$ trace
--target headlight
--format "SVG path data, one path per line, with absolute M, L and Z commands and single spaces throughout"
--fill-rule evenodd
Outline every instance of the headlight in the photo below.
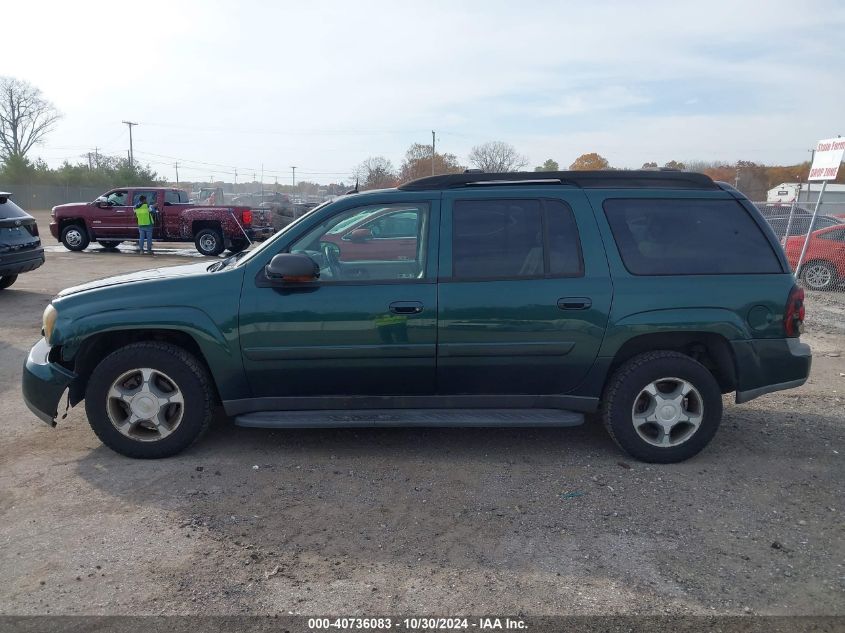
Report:
M 42 333 L 47 342 L 49 343 L 51 338 L 54 327 L 57 317 L 57 312 L 53 305 L 49 304 L 44 311 L 42 319 Z

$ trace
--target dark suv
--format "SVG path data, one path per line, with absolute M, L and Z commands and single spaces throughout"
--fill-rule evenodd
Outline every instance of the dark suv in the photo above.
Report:
M 5 192 L 0 192 L 0 290 L 7 288 L 15 282 L 19 274 L 34 270 L 44 263 L 44 251 L 42 246 L 36 221 L 33 217 L 25 212 L 10 199 L 11 193 Z
M 566 426 L 580 424 L 587 414 L 598 413 L 617 443 L 638 460 L 675 462 L 697 454 L 713 438 L 722 417 L 722 394 L 734 392 L 737 404 L 806 382 L 811 362 L 810 348 L 799 340 L 804 315 L 803 298 L 775 235 L 755 207 L 737 191 L 695 173 L 606 171 L 451 175 L 420 179 L 392 189 L 349 195 L 314 209 L 257 249 L 217 262 L 153 270 L 109 278 L 65 290 L 44 310 L 43 337 L 31 350 L 22 378 L 26 403 L 42 419 L 54 425 L 58 402 L 67 388 L 70 406 L 84 400 L 89 423 L 105 445 L 132 457 L 163 457 L 184 450 L 205 430 L 218 403 L 237 425 L 274 428 L 337 426 Z M 402 221 L 403 250 L 386 249 L 367 221 L 394 215 Z

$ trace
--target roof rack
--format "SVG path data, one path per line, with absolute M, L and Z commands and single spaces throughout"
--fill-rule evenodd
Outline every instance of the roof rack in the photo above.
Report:
M 701 173 L 674 171 L 619 170 L 594 171 L 520 172 L 496 173 L 469 173 L 434 176 L 414 180 L 399 186 L 398 190 L 409 191 L 417 191 L 500 185 L 562 185 L 583 188 L 646 188 L 717 190 L 719 186 L 709 177 Z

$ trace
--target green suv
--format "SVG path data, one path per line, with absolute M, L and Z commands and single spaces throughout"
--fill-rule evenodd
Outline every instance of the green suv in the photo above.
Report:
M 805 383 L 811 366 L 811 349 L 799 341 L 804 313 L 803 300 L 778 241 L 756 208 L 738 192 L 699 173 L 604 171 L 449 175 L 420 179 L 393 189 L 354 193 L 314 209 L 257 248 L 219 261 L 121 275 L 63 290 L 44 311 L 43 338 L 31 349 L 23 374 L 23 396 L 34 414 L 54 426 L 60 400 L 67 389 L 69 406 L 84 401 L 88 420 L 101 441 L 119 453 L 138 458 L 168 457 L 190 446 L 208 426 L 216 404 L 240 426 L 275 428 L 342 426 L 573 426 L 597 412 L 621 449 L 646 462 L 677 462 L 696 454 L 713 438 L 722 417 L 722 394 L 734 392 L 736 403 Z

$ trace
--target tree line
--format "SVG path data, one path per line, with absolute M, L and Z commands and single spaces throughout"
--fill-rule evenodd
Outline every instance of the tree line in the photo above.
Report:
M 464 172 L 469 167 L 488 173 L 501 173 L 525 170 L 528 160 L 511 145 L 500 141 L 496 141 L 474 146 L 468 156 L 468 165 L 462 164 L 454 154 L 432 153 L 432 146 L 414 143 L 408 150 L 399 168 L 395 169 L 391 161 L 383 156 L 370 157 L 352 169 L 352 177 L 358 181 L 360 189 L 372 189 L 392 187 L 414 179 L 429 176 Z M 641 170 L 669 169 L 701 172 L 716 180 L 726 182 L 736 187 L 752 200 L 765 200 L 768 190 L 783 182 L 802 182 L 806 180 L 810 165 L 809 161 L 785 166 L 760 164 L 752 161 L 740 160 L 733 163 L 728 162 L 691 160 L 685 161 L 671 160 L 661 165 L 654 161 L 642 163 Z M 568 170 L 616 170 L 606 158 L 595 152 L 589 152 L 579 156 L 568 165 Z M 561 170 L 560 162 L 552 158 L 533 168 L 533 172 L 552 172 Z M 845 168 L 835 182 L 845 184 Z

